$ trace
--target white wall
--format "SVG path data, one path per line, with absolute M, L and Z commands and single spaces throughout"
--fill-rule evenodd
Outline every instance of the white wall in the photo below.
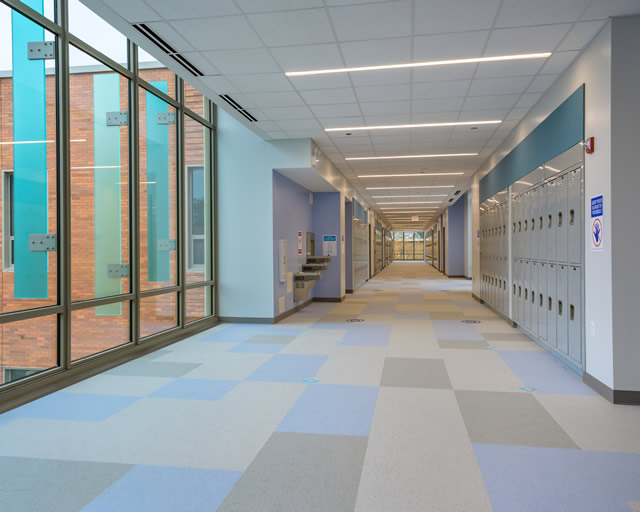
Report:
M 479 228 L 479 181 L 536 127 L 581 85 L 585 83 L 585 135 L 596 137 L 597 151 L 591 155 L 586 155 L 585 166 L 585 214 L 589 214 L 588 203 L 590 197 L 602 193 L 607 198 L 611 198 L 611 23 L 608 23 L 585 50 L 548 90 L 474 176 L 472 188 L 473 233 Z M 586 371 L 609 387 L 613 387 L 612 290 L 612 265 L 611 250 L 609 245 L 605 251 L 597 253 L 586 250 L 585 259 L 585 314 L 586 328 L 592 320 L 595 326 L 594 333 L 587 327 L 586 334 Z M 480 279 L 479 272 L 479 251 L 477 244 L 473 244 L 473 292 L 479 296 Z M 585 241 L 590 240 L 590 226 L 585 223 Z M 605 215 L 611 214 L 605 210 Z

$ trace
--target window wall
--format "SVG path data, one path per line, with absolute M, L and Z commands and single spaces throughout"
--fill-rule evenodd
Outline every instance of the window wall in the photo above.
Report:
M 394 258 L 396 261 L 401 260 L 423 260 L 425 253 L 424 245 L 425 243 L 424 232 L 420 231 L 409 231 L 407 232 L 394 232 Z
M 141 350 L 141 345 L 163 344 L 215 323 L 213 185 L 213 104 L 193 87 L 174 74 L 76 0 L 8 0 L 0 5 L 0 186 L 0 256 L 3 262 L 0 283 L 0 398 L 54 378 Z

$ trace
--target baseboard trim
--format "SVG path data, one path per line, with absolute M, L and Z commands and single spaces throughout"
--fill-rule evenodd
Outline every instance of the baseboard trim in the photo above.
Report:
M 612 389 L 598 379 L 586 372 L 583 373 L 583 382 L 603 397 L 613 404 L 628 405 L 640 405 L 640 391 L 616 390 Z
M 314 302 L 322 302 L 339 303 L 344 301 L 346 297 L 344 296 L 343 296 L 339 298 L 337 297 L 317 297 L 313 298 Z
M 347 289 L 346 292 L 348 294 L 353 294 L 354 292 L 355 291 L 351 289 Z
M 518 327 L 517 323 L 512 320 L 504 313 L 498 310 L 491 305 L 485 302 L 484 300 L 472 293 L 472 298 L 474 299 L 498 315 L 510 325 L 511 327 L 516 328 Z
M 305 302 L 300 304 L 289 310 L 277 316 L 273 319 L 273 323 L 277 323 L 283 320 L 288 317 L 304 308 L 313 302 L 313 297 Z
M 245 323 L 249 324 L 270 323 L 275 323 L 275 317 L 231 317 L 221 316 L 220 321 L 224 323 Z
M 447 275 L 448 278 L 455 279 L 469 279 L 464 275 Z

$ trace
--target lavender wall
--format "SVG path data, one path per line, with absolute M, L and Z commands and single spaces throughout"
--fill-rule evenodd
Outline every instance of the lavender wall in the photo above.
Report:
M 293 293 L 287 293 L 287 287 L 286 282 L 280 282 L 278 267 L 278 260 L 279 240 L 287 239 L 287 271 L 294 273 L 302 270 L 302 264 L 306 262 L 306 232 L 313 232 L 312 211 L 313 207 L 309 202 L 309 191 L 277 172 L 273 170 L 273 223 L 274 243 L 273 247 L 274 253 L 274 295 L 273 299 L 274 317 L 280 314 L 278 302 L 280 297 L 285 296 L 285 312 L 300 304 L 302 302 L 294 303 Z M 302 231 L 302 240 L 303 246 L 302 255 L 298 255 L 298 240 L 297 235 L 298 231 Z M 315 289 L 312 289 L 307 300 L 313 297 Z M 260 253 L 255 256 L 260 258 Z
M 352 238 L 353 218 L 352 220 L 353 212 L 353 202 L 345 202 L 345 273 L 346 277 L 345 281 L 347 290 L 353 290 L 353 261 Z
M 323 243 L 323 235 L 336 235 L 339 246 L 338 255 L 333 257 L 328 266 L 328 270 L 322 271 L 323 279 L 317 282 L 314 290 L 316 298 L 342 298 L 342 272 L 341 268 L 343 253 L 341 237 L 344 231 L 341 225 L 342 198 L 339 192 L 328 192 L 324 193 L 314 193 L 313 216 L 313 231 L 315 235 L 315 245 L 316 255 L 322 255 Z
M 448 276 L 464 276 L 465 272 L 465 232 L 464 228 L 465 220 L 465 201 L 460 199 L 448 208 L 448 213 L 446 237 L 447 247 L 446 256 L 447 260 L 446 265 L 446 272 Z

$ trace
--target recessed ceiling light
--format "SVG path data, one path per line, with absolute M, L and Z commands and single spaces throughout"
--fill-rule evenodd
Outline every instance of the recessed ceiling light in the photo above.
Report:
M 441 185 L 439 186 L 406 186 L 384 187 L 366 187 L 366 190 L 388 190 L 409 189 L 418 189 L 441 188 L 453 188 L 455 185 Z
M 427 197 L 431 198 L 432 197 L 449 197 L 445 194 L 430 194 L 428 195 L 401 195 L 379 196 L 370 196 L 373 198 L 412 198 Z
M 384 156 L 362 157 L 354 157 L 344 158 L 348 161 L 355 160 L 373 160 L 396 159 L 405 159 L 428 158 L 453 157 L 472 156 L 477 156 L 479 153 L 461 153 L 457 154 L 437 154 L 415 155 Z
M 439 127 L 462 126 L 469 126 L 499 124 L 503 121 L 500 120 L 490 120 L 486 121 L 476 121 L 454 122 L 431 123 L 413 124 L 385 125 L 364 126 L 331 128 L 325 128 L 325 132 L 372 130 L 397 129 L 405 129 L 422 128 Z
M 330 74 L 351 72 L 399 69 L 445 65 L 465 64 L 489 62 L 547 58 L 551 55 L 550 51 L 545 53 L 521 54 L 459 59 L 396 64 L 342 68 L 326 69 L 303 71 L 293 71 L 285 72 L 285 75 L 290 77 L 315 75 L 322 74 Z
M 436 210 L 440 208 L 438 207 L 411 207 L 406 206 L 404 207 L 385 207 L 379 208 L 384 211 L 392 210 L 396 210 L 396 211 L 391 213 L 402 213 L 397 211 L 398 210 L 402 210 L 404 214 L 410 207 L 411 211 L 417 211 Z
M 367 175 L 359 175 L 358 178 L 376 178 L 399 177 L 417 177 L 438 176 L 463 175 L 463 172 L 453 172 L 451 173 L 435 173 L 403 174 L 389 174 Z M 409 188 L 407 187 L 401 187 L 404 188 Z

